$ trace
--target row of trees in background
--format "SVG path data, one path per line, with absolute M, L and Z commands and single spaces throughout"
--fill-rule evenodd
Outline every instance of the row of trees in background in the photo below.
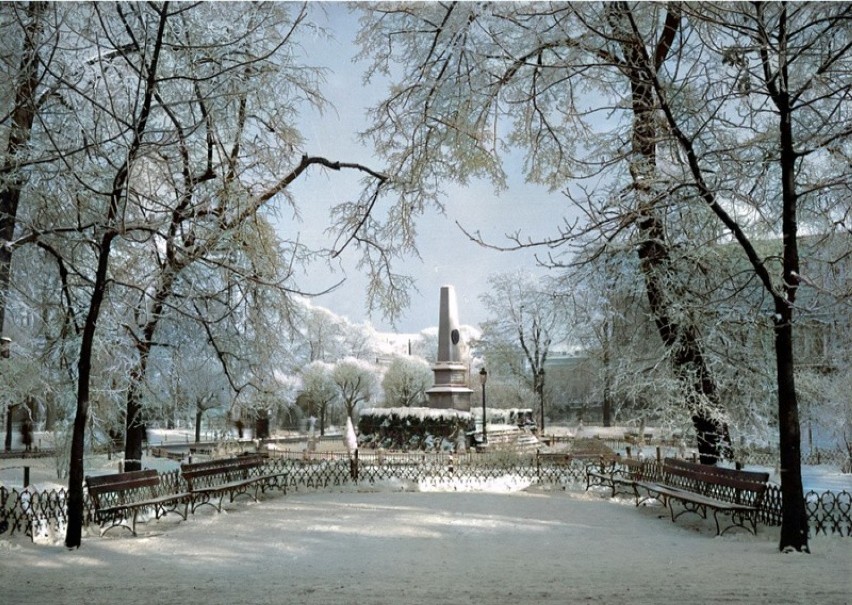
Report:
M 301 387 L 298 401 L 300 408 L 310 417 L 317 418 L 319 435 L 324 435 L 332 413 L 339 410 L 343 415 L 357 422 L 357 410 L 372 402 L 375 406 L 382 405 L 389 407 L 413 407 L 426 405 L 426 389 L 432 386 L 433 376 L 429 363 L 421 357 L 399 355 L 392 358 L 387 366 L 379 365 L 347 356 L 335 363 L 313 361 L 301 371 Z
M 483 324 L 482 338 L 476 342 L 477 354 L 487 360 L 489 399 L 498 407 L 537 407 L 540 403 L 535 376 L 541 368 L 528 358 L 528 352 L 546 350 L 545 403 L 547 417 L 596 424 L 652 424 L 671 434 L 689 434 L 690 423 L 680 410 L 676 380 L 666 366 L 667 352 L 655 335 L 655 327 L 641 287 L 641 276 L 633 255 L 625 252 L 586 263 L 571 273 L 571 278 L 510 274 L 494 276 L 492 284 L 513 284 L 509 289 L 499 287 L 486 295 L 493 318 Z M 704 335 L 709 359 L 718 377 L 721 400 L 726 402 L 725 416 L 737 445 L 773 447 L 779 422 L 773 399 L 772 327 L 756 319 L 771 313 L 759 292 L 749 286 L 734 246 L 726 245 L 706 250 L 699 262 L 703 270 L 690 286 L 694 299 L 703 301 L 691 310 Z M 795 366 L 802 406 L 802 426 L 807 428 L 806 444 L 812 449 L 844 448 L 852 437 L 852 411 L 843 392 L 850 387 L 852 312 L 841 300 L 817 300 L 810 291 L 802 294 L 803 314 L 795 329 L 802 351 Z M 802 238 L 810 282 L 821 291 L 836 291 L 841 274 L 830 260 L 837 257 L 843 237 Z M 520 297 L 535 299 L 549 307 L 544 316 L 559 314 L 560 320 L 536 337 L 534 328 L 543 322 L 532 312 L 514 315 Z M 780 245 L 780 241 L 764 241 L 767 250 Z M 707 288 L 709 283 L 726 283 L 723 288 Z

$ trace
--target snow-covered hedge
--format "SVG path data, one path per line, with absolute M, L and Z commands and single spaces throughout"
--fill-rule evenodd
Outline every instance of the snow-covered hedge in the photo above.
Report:
M 439 409 L 423 407 L 396 407 L 394 408 L 369 408 L 361 411 L 359 422 L 359 441 L 362 447 L 409 450 L 436 451 L 454 451 L 463 440 L 471 421 L 471 413 L 450 409 Z

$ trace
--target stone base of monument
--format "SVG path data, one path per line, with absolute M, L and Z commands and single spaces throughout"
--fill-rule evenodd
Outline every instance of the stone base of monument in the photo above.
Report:
M 441 362 L 433 365 L 433 370 L 435 377 L 435 385 L 426 391 L 429 407 L 441 409 L 454 409 L 468 412 L 471 408 L 471 395 L 474 391 L 466 386 L 468 368 L 466 364 L 451 362 Z
M 439 409 L 446 409 L 462 411 L 468 411 L 470 408 L 470 389 L 461 390 L 448 388 L 433 388 L 428 391 L 429 401 L 430 408 Z

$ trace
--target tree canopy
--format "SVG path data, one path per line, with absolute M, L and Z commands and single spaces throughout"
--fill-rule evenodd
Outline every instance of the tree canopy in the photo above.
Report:
M 711 464 L 730 447 L 727 415 L 697 310 L 705 299 L 690 297 L 703 250 L 734 241 L 749 264 L 750 288 L 759 287 L 773 302 L 771 321 L 775 336 L 777 406 L 785 508 L 781 547 L 808 550 L 800 473 L 800 437 L 793 362 L 797 291 L 803 287 L 798 246 L 800 221 L 815 233 L 848 232 L 849 139 L 850 8 L 844 4 L 646 3 L 607 2 L 603 3 L 434 3 L 419 5 L 378 3 L 367 6 L 358 41 L 371 64 L 367 78 L 382 74 L 394 80 L 392 91 L 373 111 L 365 134 L 408 190 L 430 199 L 440 197 L 439 183 L 484 176 L 503 186 L 507 151 L 516 147 L 524 153 L 526 178 L 565 191 L 567 201 L 584 213 L 586 221 L 559 225 L 550 239 L 534 242 L 515 234 L 507 248 L 541 246 L 547 264 L 568 268 L 578 263 L 572 253 L 582 250 L 581 263 L 628 249 L 637 255 L 650 315 L 669 359 L 686 410 L 693 418 L 702 460 Z M 784 241 L 779 263 L 761 254 L 755 240 L 770 236 Z

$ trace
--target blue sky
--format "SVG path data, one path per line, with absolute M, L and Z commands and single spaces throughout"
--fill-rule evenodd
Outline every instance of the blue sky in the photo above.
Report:
M 451 283 L 456 289 L 461 324 L 476 325 L 488 317 L 478 298 L 487 290 L 487 279 L 490 274 L 519 269 L 538 273 L 532 251 L 509 253 L 486 249 L 468 240 L 456 225 L 456 221 L 471 231 L 479 230 L 495 244 L 506 244 L 505 234 L 519 230 L 534 238 L 552 234 L 567 209 L 565 198 L 542 187 L 524 183 L 519 173 L 510 171 L 508 189 L 497 194 L 490 183 L 479 181 L 464 189 L 447 184 L 446 215 L 434 212 L 420 220 L 418 246 L 421 258 L 412 258 L 397 267 L 397 271 L 414 276 L 419 292 L 413 292 L 411 306 L 395 326 L 397 332 L 415 332 L 437 324 L 440 286 Z M 317 112 L 304 113 L 299 125 L 306 139 L 305 152 L 343 161 L 357 161 L 383 170 L 382 163 L 356 141 L 356 133 L 366 126 L 365 109 L 385 93 L 382 84 L 362 85 L 363 63 L 351 63 L 357 49 L 353 43 L 358 21 L 341 3 L 321 3 L 327 17 L 317 10 L 317 19 L 332 31 L 336 39 L 307 41 L 305 51 L 309 62 L 330 68 L 324 92 L 335 108 L 320 116 Z M 294 223 L 289 215 L 281 216 L 280 229 L 290 235 L 297 231 L 301 240 L 330 248 L 334 242 L 322 233 L 328 224 L 328 207 L 358 192 L 357 179 L 315 171 L 291 188 L 302 215 L 301 223 Z M 339 270 L 330 274 L 324 266 L 316 265 L 298 277 L 298 284 L 306 291 L 319 292 L 345 278 L 344 284 L 332 293 L 315 298 L 313 302 L 357 322 L 369 320 L 381 331 L 394 329 L 377 312 L 370 316 L 366 312 L 365 280 L 355 267 L 355 254 L 343 257 Z

